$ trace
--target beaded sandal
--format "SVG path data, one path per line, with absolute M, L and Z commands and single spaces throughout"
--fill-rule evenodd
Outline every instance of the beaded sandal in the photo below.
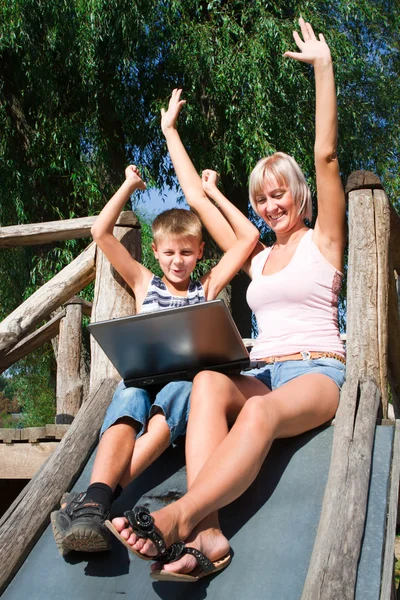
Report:
M 208 559 L 204 554 L 195 548 L 186 546 L 183 542 L 178 542 L 174 544 L 174 557 L 170 557 L 169 563 L 176 561 L 186 554 L 189 554 L 195 557 L 198 564 L 190 573 L 176 573 L 163 570 L 156 570 L 151 573 L 151 577 L 158 581 L 192 582 L 196 582 L 202 577 L 211 575 L 225 568 L 230 564 L 232 557 L 230 552 L 220 559 L 213 562 Z
M 159 562 L 163 564 L 176 560 L 177 553 L 180 549 L 181 542 L 171 545 L 168 549 L 161 534 L 154 524 L 154 520 L 146 507 L 138 506 L 132 510 L 124 512 L 124 515 L 133 531 L 138 537 L 150 539 L 154 544 L 158 550 L 159 554 L 155 556 L 149 556 L 141 553 L 134 549 L 121 535 L 108 519 L 105 523 L 106 527 L 111 531 L 116 538 L 134 554 L 144 560 Z

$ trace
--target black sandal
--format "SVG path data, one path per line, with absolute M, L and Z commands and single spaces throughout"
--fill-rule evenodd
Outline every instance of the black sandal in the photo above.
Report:
M 147 508 L 142 506 L 137 506 L 132 510 L 126 511 L 124 515 L 133 531 L 138 537 L 150 539 L 155 545 L 159 553 L 157 556 L 150 556 L 140 553 L 127 543 L 127 541 L 123 538 L 110 521 L 106 521 L 107 528 L 113 533 L 116 538 L 132 552 L 143 560 L 159 562 L 164 564 L 178 559 L 175 557 L 180 550 L 180 543 L 172 544 L 168 549 L 160 531 L 155 527 L 153 518 Z
M 232 556 L 230 551 L 223 557 L 213 562 L 208 559 L 202 552 L 181 542 L 177 542 L 170 547 L 170 554 L 168 563 L 178 560 L 186 554 L 190 554 L 196 558 L 197 566 L 189 573 L 175 573 L 159 569 L 152 572 L 151 577 L 158 581 L 168 581 L 195 582 L 205 576 L 211 575 L 227 567 L 231 563 Z

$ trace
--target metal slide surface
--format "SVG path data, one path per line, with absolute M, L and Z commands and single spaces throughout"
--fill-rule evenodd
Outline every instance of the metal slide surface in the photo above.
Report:
M 242 497 L 221 512 L 222 529 L 230 540 L 233 556 L 232 564 L 218 575 L 202 579 L 196 584 L 184 583 L 156 582 L 149 577 L 149 563 L 138 559 L 116 540 L 111 552 L 95 554 L 71 553 L 65 560 L 59 555 L 49 526 L 4 593 L 3 600 L 120 600 L 124 598 L 131 600 L 179 600 L 254 599 L 289 600 L 300 599 L 315 538 L 329 466 L 333 428 L 327 427 L 290 439 L 275 442 L 256 481 Z M 379 426 L 376 433 L 366 530 L 358 574 L 356 600 L 378 600 L 392 448 L 394 429 L 390 426 Z M 180 443 L 176 448 L 170 449 L 150 468 L 128 488 L 114 506 L 116 515 L 140 502 L 156 509 L 180 496 L 185 491 L 184 445 Z M 74 489 L 81 490 L 87 487 L 93 462 L 93 456 Z

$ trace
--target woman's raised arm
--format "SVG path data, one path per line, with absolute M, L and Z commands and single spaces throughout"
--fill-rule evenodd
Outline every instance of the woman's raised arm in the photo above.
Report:
M 286 52 L 285 56 L 313 65 L 315 77 L 316 101 L 315 130 L 315 157 L 318 209 L 318 215 L 315 227 L 315 241 L 321 248 L 328 249 L 329 258 L 333 263 L 337 263 L 336 254 L 342 254 L 346 240 L 345 225 L 345 197 L 341 181 L 337 151 L 337 106 L 333 67 L 330 50 L 322 33 L 317 39 L 310 24 L 299 18 L 302 37 L 295 31 L 293 35 L 300 52 Z

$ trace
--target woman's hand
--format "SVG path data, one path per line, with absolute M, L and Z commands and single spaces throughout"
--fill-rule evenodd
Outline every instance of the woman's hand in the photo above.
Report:
M 311 64 L 314 66 L 320 62 L 331 62 L 331 56 L 329 47 L 326 42 L 323 34 L 319 34 L 319 41 L 315 36 L 311 23 L 305 22 L 303 18 L 299 18 L 299 23 L 303 39 L 303 41 L 297 31 L 293 31 L 293 36 L 296 43 L 301 52 L 294 52 L 288 51 L 284 53 L 284 56 L 292 58 L 299 61 Z
M 169 129 L 176 129 L 176 123 L 180 112 L 182 108 L 186 102 L 185 100 L 179 100 L 183 89 L 174 89 L 172 92 L 167 112 L 163 107 L 161 110 L 161 127 L 165 136 Z
M 203 189 L 207 195 L 212 195 L 212 193 L 217 187 L 220 177 L 218 173 L 213 170 L 207 169 L 202 171 L 202 183 Z
M 134 188 L 144 190 L 146 189 L 146 183 L 142 179 L 138 167 L 134 165 L 129 165 L 125 170 L 125 176 L 126 180 L 134 185 Z

